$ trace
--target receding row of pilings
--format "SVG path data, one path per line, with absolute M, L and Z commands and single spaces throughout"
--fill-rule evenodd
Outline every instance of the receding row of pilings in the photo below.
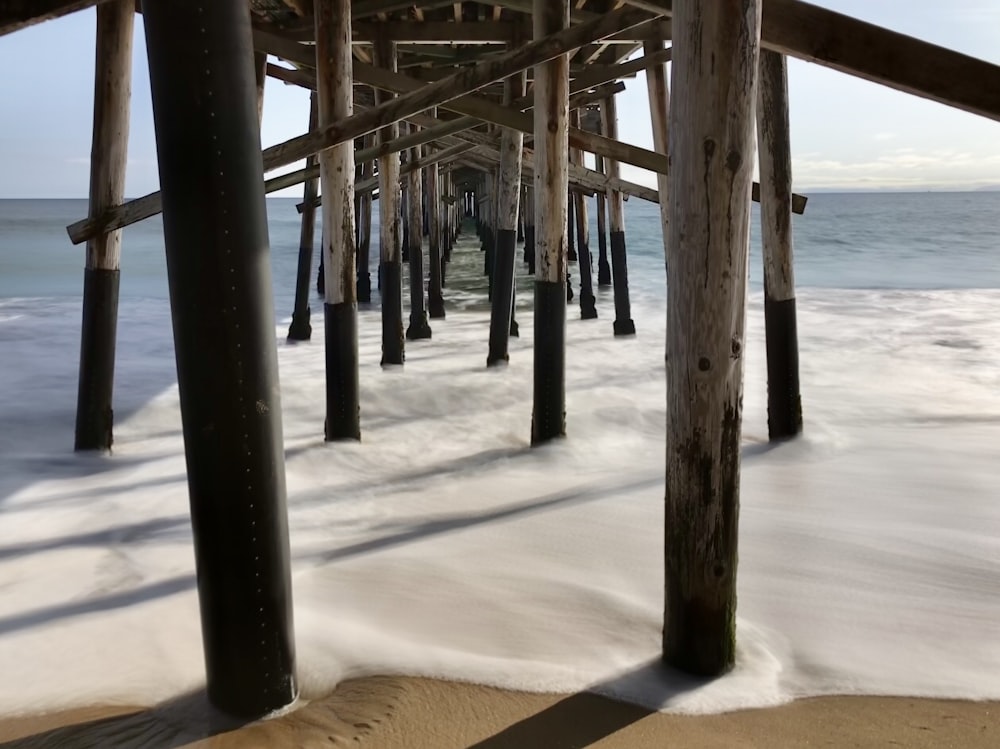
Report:
M 283 452 L 259 124 L 260 58 L 255 61 L 246 0 L 143 0 L 161 187 L 164 231 L 209 696 L 214 705 L 239 716 L 258 716 L 290 703 L 296 694 Z M 746 289 L 754 117 L 760 134 L 770 432 L 777 438 L 801 429 L 791 257 L 791 201 L 784 61 L 778 54 L 759 54 L 760 0 L 748 0 L 737 14 L 717 4 L 675 0 L 673 10 L 675 103 L 669 110 L 663 61 L 651 65 L 648 76 L 656 152 L 666 154 L 669 116 L 671 174 L 660 179 L 667 267 L 666 574 L 663 656 L 668 663 L 699 674 L 722 674 L 734 663 L 736 566 Z M 400 133 L 397 122 L 436 105 L 426 98 L 451 82 L 398 98 L 380 91 L 374 111 L 390 115 L 353 114 L 349 0 L 316 0 L 315 97 L 311 117 L 318 127 L 343 133 L 339 143 L 316 145 L 322 212 L 327 440 L 359 439 L 357 307 L 359 293 L 357 247 L 370 229 L 356 230 L 355 182 L 378 184 L 384 365 L 403 364 L 401 213 L 408 213 L 411 311 L 405 338 L 430 336 L 421 265 L 424 224 L 430 233 L 430 314 L 437 314 L 453 223 L 441 241 L 437 174 L 420 152 L 422 132 Z M 521 190 L 526 160 L 517 116 L 503 127 L 498 171 L 459 201 L 490 237 L 493 275 L 489 364 L 506 361 L 513 306 L 514 247 L 520 215 L 528 258 L 534 260 L 534 365 L 532 445 L 565 435 L 565 372 L 570 174 L 579 174 L 583 136 L 570 128 L 568 55 L 550 54 L 534 65 L 532 185 Z M 120 233 L 106 230 L 88 243 L 76 447 L 109 448 Z M 133 2 L 110 0 L 99 7 L 91 216 L 121 201 L 124 175 Z M 598 283 L 615 283 L 615 333 L 634 332 L 628 297 L 621 191 L 611 188 L 607 197 L 611 248 L 599 254 Z M 300 256 L 291 337 L 309 337 L 308 298 L 318 171 L 307 166 Z M 569 2 L 533 0 L 533 38 L 547 41 L 569 27 Z M 576 247 L 581 274 L 592 274 L 584 201 L 575 193 Z M 376 69 L 391 73 L 397 65 L 391 44 L 375 43 Z M 357 160 L 378 158 L 378 169 L 356 173 L 355 139 L 373 131 L 378 144 L 360 143 Z M 525 86 L 522 74 L 510 70 L 507 97 L 518 100 Z M 615 137 L 614 103 L 602 107 L 605 135 Z M 607 157 L 598 164 L 614 182 L 619 165 Z M 405 190 L 397 147 L 409 149 Z M 597 192 L 599 239 L 603 237 L 603 192 Z M 523 63 L 539 46 L 515 53 Z M 646 54 L 660 51 L 663 41 L 653 40 Z M 602 16 L 633 19 L 632 10 Z M 427 201 L 420 171 L 428 166 Z

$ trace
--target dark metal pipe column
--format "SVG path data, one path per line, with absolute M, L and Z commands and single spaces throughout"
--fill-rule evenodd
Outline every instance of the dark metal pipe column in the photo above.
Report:
M 215 706 L 235 716 L 256 717 L 289 704 L 296 696 L 282 433 L 268 239 L 249 11 L 245 0 L 142 0 L 163 206 L 163 223 L 191 507 L 209 699 Z

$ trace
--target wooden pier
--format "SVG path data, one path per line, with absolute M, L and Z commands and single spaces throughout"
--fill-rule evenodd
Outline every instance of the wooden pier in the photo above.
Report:
M 666 350 L 665 570 L 663 660 L 671 667 L 714 677 L 734 665 L 743 373 L 751 199 L 760 201 L 763 226 L 769 433 L 777 441 L 803 430 L 792 261 L 792 217 L 805 211 L 806 198 L 793 192 L 785 58 L 792 56 L 1000 121 L 1000 67 L 797 0 L 747 0 L 741 4 L 672 0 L 501 0 L 497 3 L 378 0 L 45 0 L 35 3 L 0 3 L 0 35 L 98 5 L 90 211 L 67 229 L 72 244 L 86 244 L 76 449 L 110 450 L 121 229 L 162 211 L 195 543 L 209 698 L 234 716 L 260 716 L 293 702 L 296 688 L 280 403 L 269 272 L 265 193 L 303 184 L 301 247 L 289 340 L 325 347 L 326 376 L 324 435 L 326 441 L 361 440 L 365 421 L 358 372 L 357 309 L 375 295 L 367 270 L 376 198 L 383 366 L 405 366 L 404 345 L 418 347 L 449 308 L 446 266 L 462 219 L 477 221 L 492 293 L 487 366 L 509 362 L 515 293 L 532 300 L 534 389 L 524 442 L 539 446 L 573 436 L 565 388 L 568 277 L 577 279 L 581 319 L 597 318 L 594 289 L 612 285 L 615 317 L 606 334 L 629 338 L 643 333 L 630 305 L 624 200 L 658 202 L 662 221 L 668 318 Z M 131 74 L 134 13 L 144 15 L 162 192 L 123 201 Z M 260 129 L 264 76 L 313 92 L 301 136 L 261 149 Z M 653 149 L 619 142 L 617 93 L 645 73 Z M 320 207 L 324 339 L 312 344 L 309 304 L 316 208 Z M 534 288 L 515 288 L 519 236 Z M 588 229 L 588 196 L 596 196 L 597 256 Z M 409 317 L 404 336 L 403 254 L 409 261 Z M 651 172 L 646 185 L 623 178 L 622 164 Z M 299 170 L 266 180 L 265 173 L 306 160 Z M 758 158 L 762 183 L 751 180 Z

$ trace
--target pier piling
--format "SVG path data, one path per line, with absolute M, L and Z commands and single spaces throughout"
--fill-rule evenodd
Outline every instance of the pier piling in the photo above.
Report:
M 635 327 L 631 314 L 627 269 L 627 260 L 624 223 L 624 213 L 623 196 L 620 190 L 610 188 L 608 198 L 610 233 L 610 253 L 615 313 L 613 328 L 615 336 L 635 335 Z M 606 136 L 614 140 L 618 139 L 616 105 L 614 95 L 602 99 L 600 108 L 602 123 L 602 128 Z M 605 164 L 608 175 L 615 179 L 619 179 L 619 165 L 616 160 L 606 159 Z
M 163 225 L 194 542 L 209 700 L 225 713 L 254 719 L 291 703 L 296 696 L 282 429 L 263 173 L 256 109 L 250 14 L 245 0 L 142 0 L 163 206 Z
M 751 185 L 754 156 L 753 129 L 761 13 L 761 0 L 747 0 L 737 12 L 727 5 L 689 0 L 674 0 L 672 80 L 674 95 L 669 117 L 671 153 L 667 294 L 667 368 L 665 534 L 665 614 L 662 656 L 667 663 L 690 673 L 713 676 L 731 670 L 735 656 L 737 532 L 738 525 L 744 348 Z
M 535 67 L 534 145 L 536 166 L 534 170 L 536 271 L 534 289 L 534 373 L 531 445 L 539 445 L 565 435 L 565 354 L 567 250 L 568 129 L 569 59 L 565 54 Z M 533 0 L 533 29 L 535 39 L 541 39 L 569 26 L 569 0 Z
M 294 308 L 287 337 L 288 341 L 304 341 L 312 339 L 311 310 L 309 304 L 309 287 L 314 249 L 316 199 L 318 194 L 319 176 L 305 180 L 303 191 L 303 208 L 301 218 L 300 240 Z M 310 98 L 309 130 L 314 130 L 318 125 L 318 101 L 314 91 Z M 312 168 L 318 163 L 316 154 L 306 158 L 306 168 Z
M 497 224 L 494 266 L 494 279 L 491 306 L 490 330 L 487 366 L 495 366 L 509 361 L 509 338 L 514 324 L 513 313 L 515 285 L 516 242 L 521 184 L 523 134 L 510 128 L 502 128 L 497 203 Z M 504 80 L 504 103 L 508 105 L 512 101 L 523 96 L 526 82 L 523 72 Z
M 793 263 L 791 165 L 786 64 L 784 55 L 763 49 L 760 55 L 757 119 L 759 150 L 761 216 L 764 269 L 764 301 L 768 388 L 768 430 L 771 441 L 799 435 L 803 426 L 799 380 L 799 364 Z
M 121 230 L 114 230 L 94 237 L 87 242 L 82 312 L 81 340 L 75 436 L 75 450 L 110 450 L 113 442 L 113 393 L 120 277 Z M 115 0 L 97 7 L 97 17 L 94 110 L 91 160 L 89 213 L 92 217 L 123 201 L 128 145 L 134 5 L 126 0 Z
M 355 170 L 353 141 L 348 140 L 319 153 L 323 219 L 322 232 L 322 252 L 325 268 L 326 415 L 324 433 L 326 441 L 360 438 L 359 372 L 357 326 L 356 250 L 355 244 L 354 185 Z M 319 105 L 319 126 L 324 127 L 349 117 L 353 114 L 353 96 L 350 0 L 315 0 L 317 90 Z

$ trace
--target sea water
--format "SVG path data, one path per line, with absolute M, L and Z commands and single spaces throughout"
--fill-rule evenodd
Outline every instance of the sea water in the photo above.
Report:
M 406 367 L 381 370 L 378 296 L 359 310 L 363 442 L 327 444 L 322 441 L 323 337 L 304 345 L 286 344 L 298 252 L 299 219 L 293 199 L 268 200 L 285 442 L 299 676 L 306 696 L 320 694 L 351 674 L 409 673 L 538 690 L 595 689 L 660 709 L 699 712 L 772 704 L 805 695 L 838 693 L 1000 698 L 1000 278 L 1000 193 L 820 194 L 794 222 L 805 433 L 796 441 L 768 446 L 759 237 L 753 233 L 744 417 L 737 668 L 722 679 L 698 682 L 665 672 L 657 665 L 662 616 L 665 274 L 658 208 L 634 199 L 626 204 L 626 229 L 636 338 L 614 339 L 612 293 L 598 290 L 599 320 L 582 322 L 571 305 L 568 324 L 566 441 L 531 450 L 531 284 L 519 262 L 519 339 L 512 340 L 510 367 L 487 370 L 488 311 L 479 245 L 466 231 L 453 255 L 445 291 L 448 319 L 432 321 L 433 339 L 407 344 Z M 150 703 L 199 689 L 204 680 L 161 222 L 153 218 L 124 231 L 115 402 L 115 451 L 107 457 L 72 452 L 84 252 L 67 241 L 64 226 L 86 215 L 86 201 L 0 201 L 0 714 L 102 702 Z M 322 326 L 321 301 L 312 293 L 313 328 Z M 591 201 L 591 251 L 598 253 Z

